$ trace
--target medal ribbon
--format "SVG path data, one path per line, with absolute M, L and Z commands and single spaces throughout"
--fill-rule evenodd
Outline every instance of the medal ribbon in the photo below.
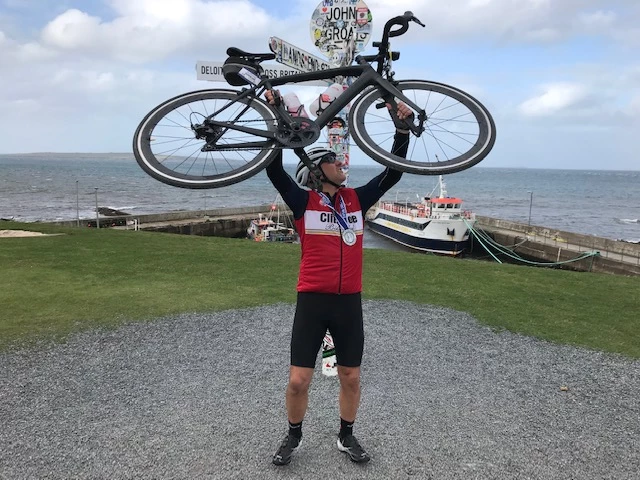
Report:
M 347 230 L 350 228 L 346 220 L 347 215 L 346 206 L 342 197 L 339 197 L 342 215 L 337 212 L 337 211 L 331 203 L 330 198 L 323 192 L 319 192 L 323 200 L 321 203 L 329 208 L 334 213 L 339 224 L 342 230 Z

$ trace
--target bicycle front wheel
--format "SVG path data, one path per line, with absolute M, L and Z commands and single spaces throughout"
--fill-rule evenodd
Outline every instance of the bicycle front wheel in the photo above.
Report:
M 350 111 L 350 131 L 357 145 L 370 157 L 386 166 L 408 173 L 427 175 L 449 174 L 466 169 L 476 164 L 486 157 L 493 147 L 496 135 L 494 122 L 488 110 L 472 96 L 456 88 L 435 82 L 415 80 L 398 81 L 396 86 L 406 97 L 426 111 L 427 118 L 424 124 L 424 130 L 420 137 L 410 134 L 409 139 L 409 146 L 406 158 L 391 153 L 396 128 L 386 108 L 379 108 L 384 102 L 381 97 L 384 92 L 377 88 L 368 89 L 356 100 Z
M 246 98 L 236 101 L 237 91 L 220 89 L 196 91 L 175 97 L 159 105 L 144 118 L 136 130 L 133 141 L 133 150 L 137 162 L 147 174 L 164 183 L 178 187 L 195 189 L 224 187 L 244 180 L 254 175 L 268 165 L 277 152 L 275 141 L 235 130 L 222 128 L 215 132 L 210 129 L 210 133 L 217 136 L 215 142 L 221 148 L 214 150 L 203 149 L 207 143 L 207 137 L 196 131 L 206 117 L 226 107 L 212 119 L 267 131 L 275 131 L 277 123 L 275 114 L 265 101 L 257 98 Z

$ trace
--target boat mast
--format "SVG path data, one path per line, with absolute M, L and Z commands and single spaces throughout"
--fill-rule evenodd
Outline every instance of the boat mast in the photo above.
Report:
M 444 198 L 447 196 L 446 185 L 443 179 L 443 176 L 439 174 L 440 197 L 439 195 L 439 198 Z

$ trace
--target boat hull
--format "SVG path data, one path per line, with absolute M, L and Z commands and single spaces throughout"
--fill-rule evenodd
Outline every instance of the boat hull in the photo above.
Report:
M 455 256 L 459 255 L 469 248 L 469 240 L 468 236 L 461 240 L 447 240 L 414 236 L 375 222 L 371 220 L 366 223 L 372 231 L 407 247 L 422 251 Z M 461 225 L 465 230 L 467 226 Z

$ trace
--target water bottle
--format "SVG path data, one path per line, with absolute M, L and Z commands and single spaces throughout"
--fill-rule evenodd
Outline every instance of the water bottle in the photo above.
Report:
M 288 111 L 292 116 L 297 117 L 301 117 L 310 118 L 306 111 L 304 107 L 301 103 L 298 97 L 295 93 L 291 92 L 282 96 L 282 99 Z
M 310 106 L 311 112 L 315 113 L 316 116 L 320 115 L 337 97 L 343 93 L 344 87 L 338 83 L 334 83 L 327 88 L 317 99 L 312 102 Z

